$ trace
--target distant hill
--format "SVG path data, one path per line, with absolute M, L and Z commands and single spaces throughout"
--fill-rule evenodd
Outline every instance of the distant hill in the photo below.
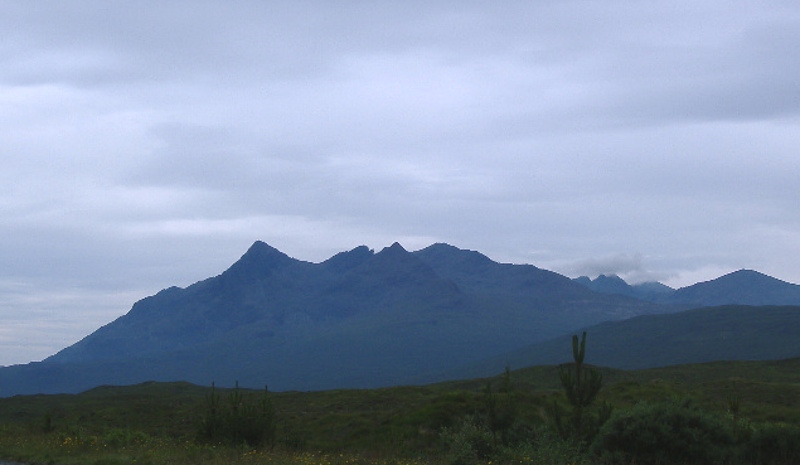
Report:
M 595 365 L 623 369 L 637 369 L 728 360 L 774 360 L 800 357 L 800 306 L 751 306 L 730 305 L 694 309 L 676 313 L 640 316 L 621 321 L 607 322 L 581 329 L 587 332 L 587 362 Z M 539 343 L 450 372 L 453 377 L 487 376 L 500 371 L 506 364 L 513 368 L 534 365 L 550 365 L 570 362 L 571 343 L 569 334 L 549 341 Z
M 243 386 L 259 387 L 268 384 L 273 390 L 303 390 L 384 386 L 438 380 L 443 369 L 503 353 L 534 341 L 544 341 L 582 325 L 665 311 L 664 306 L 625 297 L 595 293 L 559 274 L 526 265 L 499 264 L 478 253 L 439 243 L 412 254 L 396 243 L 376 253 L 363 246 L 336 255 L 321 263 L 299 261 L 262 242 L 256 242 L 239 260 L 221 274 L 184 288 L 171 287 L 136 303 L 128 313 L 40 363 L 0 369 L 0 395 L 39 392 L 76 392 L 101 384 L 130 384 L 150 380 L 226 385 L 238 380 Z
M 752 270 L 739 270 L 709 281 L 699 283 L 676 290 L 657 282 L 650 282 L 630 285 L 616 275 L 601 275 L 594 279 L 584 276 L 574 279 L 574 281 L 596 292 L 614 295 L 622 295 L 657 303 L 680 306 L 684 308 L 732 304 L 755 305 L 800 305 L 800 285 L 789 283 Z
M 670 303 L 687 303 L 699 306 L 724 305 L 728 304 L 761 305 L 800 305 L 800 285 L 789 283 L 753 270 L 739 270 L 710 281 L 698 283 L 690 286 L 678 289 L 670 296 L 661 302 Z
M 674 293 L 675 289 L 658 282 L 647 282 L 630 285 L 617 275 L 606 275 L 602 274 L 593 280 L 586 276 L 582 276 L 574 279 L 574 281 L 596 292 L 607 294 L 628 296 L 642 300 L 655 302 L 662 301 L 666 298 Z
M 98 385 L 122 385 L 150 381 L 187 381 L 196 384 L 226 386 L 238 381 L 243 387 L 269 387 L 273 390 L 318 390 L 338 388 L 364 388 L 439 381 L 449 378 L 454 367 L 469 366 L 600 323 L 673 312 L 686 302 L 736 298 L 751 299 L 785 297 L 793 285 L 747 273 L 675 291 L 652 301 L 625 294 L 598 292 L 565 276 L 530 265 L 500 264 L 477 252 L 438 243 L 412 253 L 396 243 L 376 253 L 362 245 L 318 263 L 297 260 L 262 242 L 255 242 L 239 260 L 221 274 L 183 288 L 171 287 L 135 303 L 128 313 L 41 362 L 0 369 L 0 394 L 79 392 Z M 688 325 L 682 320 L 661 319 L 643 334 L 616 335 L 607 342 L 609 357 L 618 349 L 650 359 L 652 364 L 683 362 L 675 353 L 688 346 L 695 352 L 721 358 L 741 354 L 702 347 L 725 335 L 727 321 L 705 317 Z M 760 323 L 779 320 L 771 317 L 734 327 L 740 350 L 749 330 L 762 332 Z M 677 327 L 693 335 L 691 346 L 677 336 L 665 339 Z M 663 340 L 673 342 L 674 346 L 661 345 L 654 356 L 647 349 Z M 751 355 L 762 349 L 762 339 L 754 339 Z M 529 363 L 545 360 L 526 355 L 519 360 Z M 605 289 L 623 284 L 611 277 Z M 651 286 L 651 291 L 660 294 L 665 289 Z M 790 322 L 780 326 L 787 331 L 794 327 Z M 546 355 L 545 345 L 534 352 Z

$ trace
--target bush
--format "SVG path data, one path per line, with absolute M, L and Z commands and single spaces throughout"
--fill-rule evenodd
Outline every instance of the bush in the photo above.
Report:
M 493 434 L 490 429 L 483 425 L 474 418 L 468 417 L 462 421 L 459 425 L 453 428 L 443 428 L 441 435 L 443 440 L 448 446 L 449 450 L 447 456 L 449 465 L 474 465 L 481 461 L 485 461 L 491 457 L 495 451 Z
M 505 448 L 495 456 L 497 463 L 518 464 L 553 465 L 562 465 L 566 464 L 581 465 L 592 463 L 575 441 L 563 438 L 547 429 L 541 429 L 532 431 L 531 439 Z
M 641 403 L 626 411 L 620 411 L 613 415 L 601 429 L 591 447 L 592 452 L 613 463 L 630 463 L 660 465 L 684 465 L 699 464 L 706 465 L 722 463 L 733 454 L 734 438 L 729 429 L 721 420 L 695 408 L 688 402 Z
M 755 429 L 749 441 L 745 444 L 744 451 L 746 462 L 755 465 L 795 465 L 800 463 L 800 427 L 792 425 L 772 424 L 765 424 Z
M 207 443 L 240 445 L 245 444 L 252 447 L 264 445 L 270 445 L 274 444 L 276 425 L 274 410 L 266 388 L 262 396 L 243 395 L 237 384 L 235 389 L 230 393 L 227 404 L 220 401 L 220 396 L 213 385 L 207 400 L 207 410 L 198 430 L 198 441 Z

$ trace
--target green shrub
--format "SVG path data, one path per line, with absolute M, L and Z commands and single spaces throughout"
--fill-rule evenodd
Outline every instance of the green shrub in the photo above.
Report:
M 443 428 L 441 435 L 443 440 L 448 447 L 447 460 L 450 465 L 474 465 L 490 458 L 495 453 L 493 432 L 491 430 L 472 417 L 467 417 L 460 424 L 455 427 L 449 427 Z
M 207 443 L 240 445 L 244 444 L 254 447 L 264 445 L 273 445 L 275 438 L 276 422 L 274 409 L 267 390 L 260 396 L 244 395 L 239 388 L 237 383 L 235 389 L 229 394 L 227 402 L 221 402 L 220 396 L 213 385 L 207 400 L 207 411 L 198 428 L 198 441 Z
M 558 435 L 552 433 L 551 429 L 540 428 L 532 431 L 531 439 L 505 448 L 494 456 L 496 463 L 513 464 L 558 465 L 570 464 L 575 465 L 587 465 L 592 463 L 576 442 L 570 439 L 565 439 Z
M 793 465 L 800 464 L 800 427 L 793 425 L 769 423 L 756 428 L 751 437 L 744 447 L 745 459 L 747 463 L 755 465 Z
M 706 465 L 722 463 L 733 454 L 734 442 L 733 435 L 725 423 L 719 419 L 695 408 L 688 401 L 677 402 L 641 403 L 628 410 L 618 412 L 611 417 L 600 430 L 591 447 L 592 452 L 613 463 L 630 463 L 660 465 Z

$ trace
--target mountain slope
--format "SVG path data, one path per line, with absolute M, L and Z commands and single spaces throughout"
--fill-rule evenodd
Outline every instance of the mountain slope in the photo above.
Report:
M 740 270 L 725 275 L 713 280 L 699 283 L 679 289 L 663 301 L 670 303 L 685 303 L 701 306 L 722 305 L 735 303 L 747 305 L 800 305 L 800 285 L 792 284 L 752 270 Z
M 573 280 L 593 291 L 605 294 L 612 294 L 623 295 L 642 300 L 654 302 L 661 300 L 668 296 L 673 294 L 675 290 L 663 284 L 656 282 L 647 282 L 630 285 L 617 275 L 606 275 L 602 274 L 593 280 L 586 276 L 582 276 Z
M 555 325 L 554 331 L 562 332 L 571 328 L 581 319 L 583 324 L 626 318 L 643 313 L 662 312 L 666 309 L 623 296 L 612 296 L 591 291 L 562 275 L 530 265 L 515 265 L 498 263 L 475 251 L 462 250 L 447 244 L 435 244 L 415 253 L 441 276 L 446 277 L 462 287 L 473 290 L 477 294 L 494 299 L 498 303 L 513 307 L 518 301 L 533 305 L 542 310 L 539 316 Z
M 725 275 L 715 279 L 681 288 L 676 290 L 657 282 L 650 282 L 630 285 L 616 275 L 601 275 L 593 280 L 585 276 L 573 279 L 574 281 L 593 291 L 606 294 L 625 295 L 642 300 L 685 308 L 731 304 L 754 305 L 800 305 L 800 285 L 792 284 L 752 270 L 743 269 Z
M 0 393 L 73 391 L 98 385 L 156 381 L 184 380 L 202 384 L 240 382 L 244 387 L 269 385 L 274 389 L 326 389 L 344 387 L 370 387 L 438 380 L 444 368 L 468 363 L 512 350 L 530 342 L 547 340 L 580 325 L 663 311 L 660 306 L 627 298 L 594 293 L 560 275 L 528 265 L 501 265 L 478 253 L 440 244 L 412 253 L 396 243 L 376 253 L 362 246 L 315 264 L 296 260 L 264 243 L 256 241 L 238 261 L 221 274 L 184 288 L 171 287 L 136 303 L 128 313 L 40 363 L 12 370 L 0 369 Z
M 0 369 L 0 394 L 75 392 L 103 384 L 130 384 L 151 380 L 226 385 L 239 381 L 244 387 L 269 387 L 274 390 L 299 390 L 374 387 L 445 380 L 451 367 L 467 366 L 600 323 L 674 311 L 674 307 L 623 296 L 595 292 L 562 275 L 528 265 L 500 264 L 477 252 L 439 243 L 412 253 L 396 243 L 376 253 L 362 245 L 317 264 L 297 260 L 264 243 L 256 241 L 241 258 L 221 274 L 182 288 L 172 287 L 137 302 L 128 313 L 40 363 Z M 659 320 L 648 336 L 624 336 L 624 340 L 652 343 L 657 325 L 679 325 L 682 320 Z M 644 353 L 641 346 L 622 346 L 627 353 Z M 709 341 L 714 341 L 720 327 L 711 325 Z M 607 341 L 608 348 L 620 347 L 612 338 Z M 759 328 L 757 321 L 743 328 Z M 665 356 L 654 360 L 671 361 Z M 531 364 L 536 360 L 524 355 Z
M 800 306 L 752 306 L 731 305 L 693 309 L 676 313 L 638 316 L 624 321 L 607 322 L 585 328 L 587 335 L 587 362 L 596 365 L 625 369 L 635 369 L 724 360 L 772 360 L 800 357 Z M 499 372 L 503 366 L 521 367 L 533 365 L 549 365 L 569 362 L 571 344 L 569 334 L 543 343 L 539 343 L 450 372 L 450 376 L 482 376 Z

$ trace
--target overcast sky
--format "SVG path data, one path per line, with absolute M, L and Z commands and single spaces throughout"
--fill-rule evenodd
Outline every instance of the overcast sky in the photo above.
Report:
M 531 264 L 570 276 L 616 273 L 630 281 L 658 280 L 677 288 L 746 267 L 800 284 L 800 2 L 794 1 L 402 1 L 154 1 L 150 2 L 5 0 L 0 5 L 0 357 L 0 364 L 25 363 L 46 357 L 127 312 L 135 301 L 172 285 L 185 286 L 223 271 L 259 239 L 298 259 L 317 262 L 362 244 L 378 250 L 396 241 L 413 251 L 439 241 L 481 252 L 498 261 Z

